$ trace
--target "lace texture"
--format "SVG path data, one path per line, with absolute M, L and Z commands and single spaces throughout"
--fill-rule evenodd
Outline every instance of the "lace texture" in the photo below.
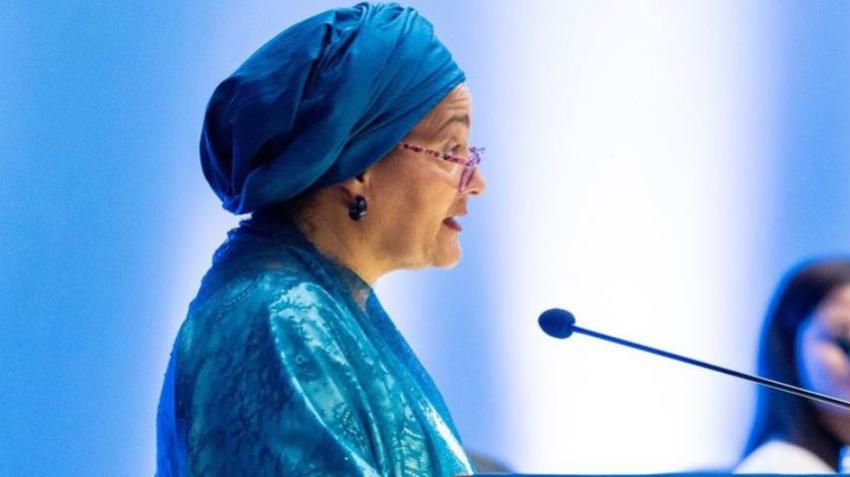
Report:
M 221 475 L 327 476 L 446 476 L 473 473 L 455 428 L 437 388 L 381 306 L 369 285 L 316 250 L 291 224 L 251 221 L 234 230 L 218 251 L 175 341 L 161 394 L 157 423 L 158 448 L 157 469 L 158 476 Z

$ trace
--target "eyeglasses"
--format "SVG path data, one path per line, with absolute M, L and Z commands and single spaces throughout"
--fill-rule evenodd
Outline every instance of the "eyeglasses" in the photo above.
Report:
M 458 186 L 458 192 L 464 192 L 471 182 L 477 167 L 481 161 L 484 148 L 471 147 L 467 148 L 469 153 L 468 157 L 457 156 L 418 146 L 407 143 L 400 143 L 402 148 L 427 155 L 450 162 L 462 165 L 463 169 Z

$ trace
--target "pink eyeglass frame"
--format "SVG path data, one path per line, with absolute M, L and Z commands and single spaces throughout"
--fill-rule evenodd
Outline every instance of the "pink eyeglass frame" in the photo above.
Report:
M 459 164 L 464 166 L 458 186 L 458 191 L 463 193 L 471 181 L 475 171 L 481 160 L 481 153 L 486 149 L 475 147 L 468 147 L 469 157 L 456 156 L 438 151 L 407 143 L 401 143 L 400 146 L 405 149 L 418 153 L 426 154 L 430 156 L 450 162 Z

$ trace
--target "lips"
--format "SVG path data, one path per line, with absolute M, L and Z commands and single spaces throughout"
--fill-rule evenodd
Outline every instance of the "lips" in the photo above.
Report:
M 461 226 L 454 217 L 449 217 L 445 219 L 444 218 L 443 224 L 445 225 L 449 228 L 458 232 L 462 231 L 462 227 Z

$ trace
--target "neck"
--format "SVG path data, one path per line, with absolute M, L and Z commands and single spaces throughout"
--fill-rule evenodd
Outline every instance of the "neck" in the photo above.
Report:
M 785 437 L 786 440 L 800 446 L 808 449 L 833 468 L 838 469 L 838 459 L 841 445 L 837 439 L 832 435 L 824 430 L 814 426 L 802 426 L 807 429 L 794 428 Z
M 377 257 L 370 248 L 365 245 L 370 243 L 364 223 L 351 220 L 347 217 L 335 216 L 331 217 L 317 210 L 307 216 L 295 220 L 296 225 L 305 237 L 323 254 L 330 257 L 356 274 L 372 288 L 378 279 L 391 269 Z

